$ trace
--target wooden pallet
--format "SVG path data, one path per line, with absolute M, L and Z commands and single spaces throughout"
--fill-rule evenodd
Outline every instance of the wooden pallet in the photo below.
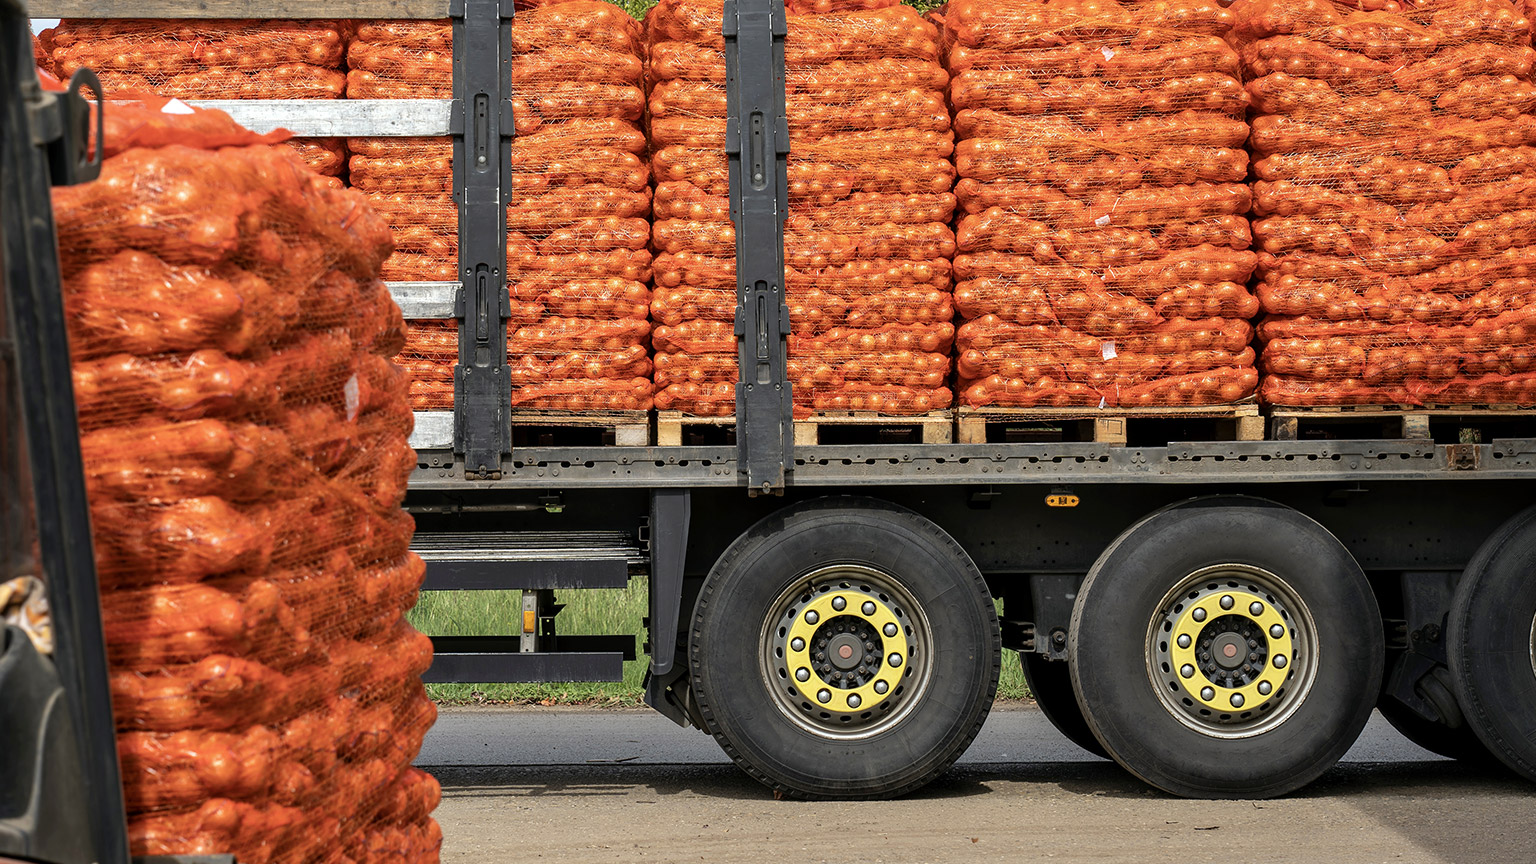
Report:
M 953 442 L 953 419 L 949 411 L 913 416 L 881 415 L 868 412 L 819 412 L 812 417 L 794 420 L 794 445 L 798 447 L 821 445 L 823 430 L 857 427 L 862 431 L 854 436 L 862 440 L 839 443 L 881 443 L 881 437 L 901 437 L 925 444 L 943 444 Z M 736 421 L 734 416 L 714 417 L 697 417 L 673 411 L 659 411 L 657 415 L 657 446 L 677 446 L 682 444 L 685 431 L 734 429 Z
M 650 412 L 641 410 L 630 411 L 572 412 L 548 410 L 513 409 L 511 418 L 515 446 L 547 446 L 580 445 L 586 439 L 598 438 L 601 444 L 619 446 L 649 446 L 651 442 Z M 539 439 L 530 442 L 529 437 Z
M 1309 431 L 1327 435 L 1328 428 L 1352 425 L 1379 429 L 1382 436 L 1409 440 L 1425 440 L 1433 438 L 1431 424 L 1463 427 L 1476 435 L 1480 427 L 1492 422 L 1529 424 L 1530 434 L 1536 434 L 1536 409 L 1501 405 L 1433 406 L 1380 405 L 1318 406 L 1302 408 L 1277 407 L 1271 408 L 1272 436 L 1275 440 L 1296 440 Z M 1458 437 L 1469 437 L 1463 430 Z
M 1064 432 L 1063 426 L 1068 423 L 1083 426 L 1081 438 L 1098 443 L 1122 445 L 1128 442 L 1128 427 L 1147 423 L 1186 420 L 1211 421 L 1225 428 L 1232 441 L 1264 441 L 1265 418 L 1260 416 L 1256 402 L 1217 406 L 1137 408 L 1047 407 L 1021 408 L 959 408 L 957 424 L 960 444 L 997 443 L 998 430 L 1010 427 L 1035 428 L 1045 434 L 1055 431 Z

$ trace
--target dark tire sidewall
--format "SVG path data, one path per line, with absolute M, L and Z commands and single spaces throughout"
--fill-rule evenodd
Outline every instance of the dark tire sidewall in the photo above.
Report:
M 981 574 L 952 538 L 926 520 L 900 508 L 856 499 L 814 502 L 773 514 L 740 538 L 723 555 L 707 579 L 696 606 L 689 641 L 690 666 L 700 707 L 711 731 L 733 757 L 757 778 L 783 791 L 815 797 L 884 797 L 915 789 L 946 768 L 975 736 L 995 697 L 1000 661 L 1000 639 L 991 601 Z M 787 718 L 764 682 L 759 656 L 764 620 L 781 594 L 808 574 L 837 563 L 879 570 L 902 584 L 922 608 L 934 639 L 927 691 L 898 724 L 861 740 L 831 739 L 815 735 Z
M 1271 797 L 1298 789 L 1333 766 L 1359 736 L 1374 704 L 1382 673 L 1382 632 L 1378 606 L 1361 570 L 1345 548 L 1322 527 L 1296 511 L 1256 499 L 1217 498 L 1163 510 L 1142 521 L 1102 555 L 1082 587 L 1073 618 L 1069 650 L 1075 691 L 1095 733 L 1120 763 L 1154 786 L 1187 797 Z M 1307 604 L 1318 634 L 1317 674 L 1303 703 L 1282 724 L 1248 738 L 1218 739 L 1190 728 L 1171 714 L 1154 691 L 1146 666 L 1148 627 L 1166 593 L 1185 577 L 1210 565 L 1248 564 L 1276 574 Z

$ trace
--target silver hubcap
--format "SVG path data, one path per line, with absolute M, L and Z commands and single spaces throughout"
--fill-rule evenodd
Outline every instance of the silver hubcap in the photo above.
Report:
M 1165 595 L 1149 624 L 1145 654 L 1148 677 L 1164 708 L 1184 725 L 1213 738 L 1240 738 L 1259 735 L 1282 724 L 1302 705 L 1316 677 L 1318 652 L 1316 627 L 1307 606 L 1282 578 L 1263 569 L 1244 564 L 1226 564 L 1205 568 L 1184 578 Z
M 925 615 L 906 588 L 891 575 L 861 565 L 833 565 L 810 573 L 785 590 L 775 602 L 766 619 L 759 644 L 762 675 L 778 709 L 796 725 L 820 737 L 854 739 L 875 735 L 899 723 L 920 700 L 928 685 L 932 670 L 932 635 Z

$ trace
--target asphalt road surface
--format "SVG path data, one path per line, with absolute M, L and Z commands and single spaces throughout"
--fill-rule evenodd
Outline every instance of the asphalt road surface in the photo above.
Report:
M 556 861 L 561 862 L 990 862 L 1025 861 L 1166 862 L 1536 862 L 1536 787 L 1498 770 L 1443 760 L 1402 739 L 1377 716 L 1341 764 L 1308 789 L 1281 801 L 1186 802 L 1151 790 L 1115 765 L 1085 753 L 1060 736 L 1034 707 L 999 706 L 957 767 L 914 796 L 891 802 L 781 802 L 733 766 L 710 737 L 645 710 L 444 709 L 417 762 L 440 778 L 445 795 L 436 815 L 445 833 L 444 862 Z

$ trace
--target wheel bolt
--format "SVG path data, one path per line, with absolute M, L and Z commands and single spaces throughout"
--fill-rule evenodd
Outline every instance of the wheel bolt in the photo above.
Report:
M 1245 701 L 1244 697 L 1239 693 L 1231 695 L 1230 699 L 1231 705 L 1235 708 L 1240 708 L 1244 705 Z
M 1207 615 L 1206 611 L 1202 608 L 1197 608 L 1190 614 L 1194 621 L 1201 622 L 1206 619 Z
M 1277 639 L 1281 638 L 1285 633 L 1284 627 L 1280 624 L 1276 624 L 1271 627 L 1269 632 L 1271 637 Z
M 818 692 L 817 697 L 819 702 L 824 703 L 830 702 L 831 694 L 829 690 L 823 689 Z
M 792 650 L 797 652 L 804 650 L 806 644 L 803 638 L 799 637 L 796 637 L 791 640 L 790 646 Z
M 1272 690 L 1272 686 L 1269 682 L 1265 681 L 1259 684 L 1257 689 L 1260 695 L 1268 696 Z
M 849 695 L 847 699 L 847 703 L 850 709 L 857 709 L 861 704 L 861 698 L 857 695 Z
M 835 611 L 843 611 L 846 607 L 847 603 L 845 598 L 839 596 L 832 599 L 832 606 Z
M 1279 654 L 1274 657 L 1273 663 L 1276 668 L 1282 669 L 1286 667 L 1288 661 L 1286 656 L 1282 654 Z
M 1210 661 L 1210 656 L 1209 652 L 1202 652 L 1200 655 L 1200 659 L 1203 661 Z
M 866 601 L 861 605 L 861 610 L 864 615 L 869 616 L 875 614 L 876 610 L 876 604 L 872 601 Z
M 1189 664 L 1185 664 L 1180 668 L 1180 673 L 1185 679 L 1192 678 L 1195 673 L 1195 668 Z
M 898 632 L 898 626 L 894 623 L 887 623 L 883 629 L 885 636 L 890 637 L 896 636 Z
M 893 652 L 889 655 L 888 660 L 889 664 L 894 667 L 900 667 L 903 662 L 902 656 L 898 653 Z
M 1256 617 L 1260 615 L 1264 612 L 1264 605 L 1260 602 L 1256 601 L 1250 604 L 1249 611 L 1251 615 Z
M 824 652 L 817 652 L 815 656 L 815 660 L 821 661 L 826 659 Z
M 813 610 L 806 612 L 804 616 L 806 623 L 813 625 L 819 621 L 819 614 Z
M 1181 634 L 1177 639 L 1177 645 L 1182 649 L 1188 649 L 1193 641 L 1188 634 Z
M 1223 595 L 1220 599 L 1219 603 L 1223 610 L 1229 610 L 1233 608 L 1235 601 L 1231 595 Z
M 1251 661 L 1255 661 L 1258 660 L 1258 654 L 1255 650 L 1255 652 L 1250 652 L 1248 659 Z
M 801 682 L 807 682 L 810 676 L 810 669 L 803 667 L 797 670 L 795 674 L 796 679 Z
M 866 651 L 873 651 L 874 647 L 873 643 L 869 641 L 865 641 L 864 646 Z
M 884 694 L 889 690 L 889 685 L 884 681 L 877 681 L 874 686 L 874 689 L 877 694 Z
M 1202 700 L 1209 701 L 1213 700 L 1215 695 L 1214 689 L 1210 687 L 1204 687 L 1200 692 L 1200 696 Z

